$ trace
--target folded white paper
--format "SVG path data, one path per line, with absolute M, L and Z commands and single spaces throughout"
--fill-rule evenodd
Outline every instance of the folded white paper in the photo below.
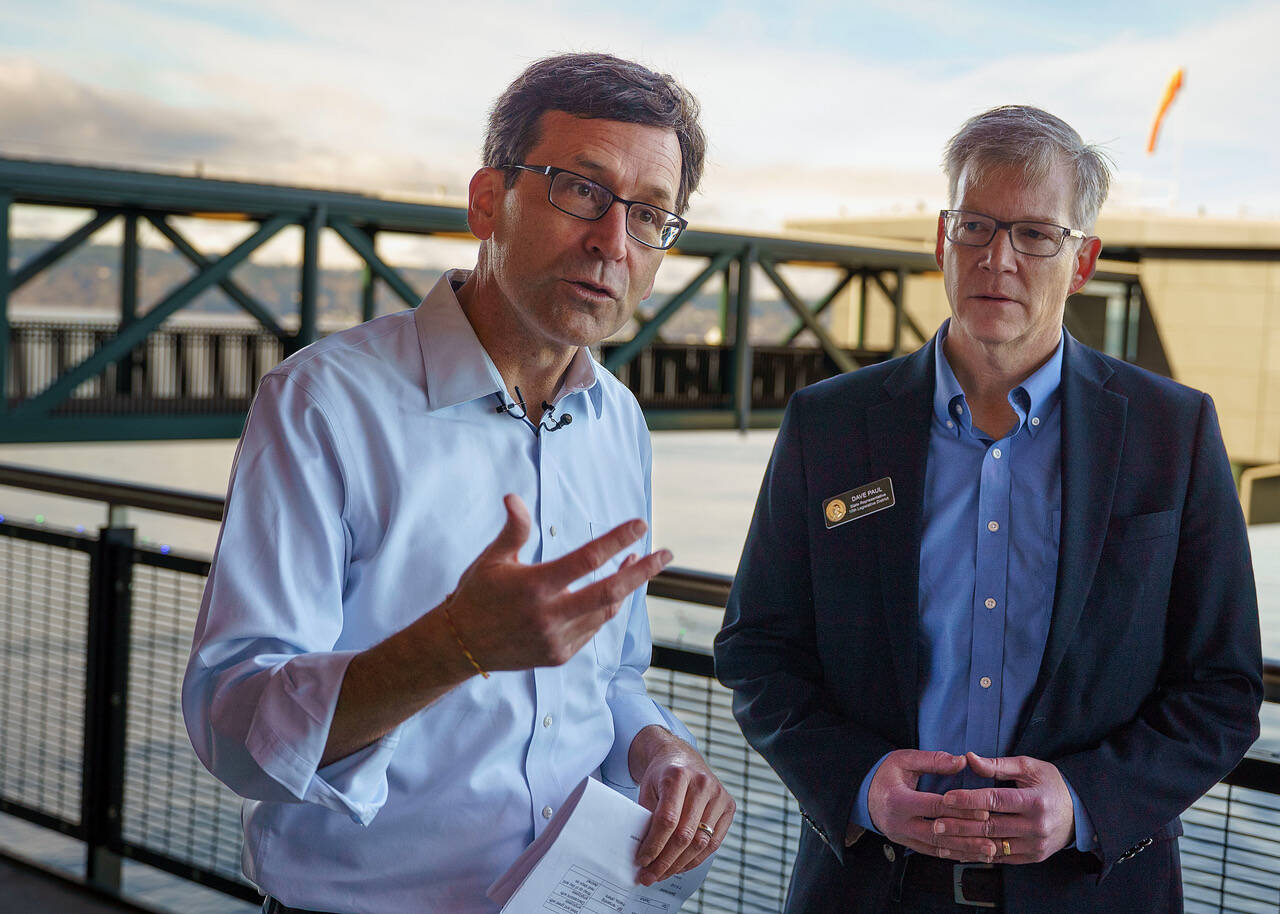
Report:
M 673 914 L 702 883 L 714 858 L 710 858 L 694 869 L 646 887 L 635 882 L 640 868 L 634 860 L 651 818 L 651 812 L 589 777 L 576 787 L 542 833 L 488 890 L 488 897 L 501 905 L 505 914 Z

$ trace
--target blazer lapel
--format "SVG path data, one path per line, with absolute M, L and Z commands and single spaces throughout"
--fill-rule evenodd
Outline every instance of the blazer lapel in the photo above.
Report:
M 921 540 L 924 485 L 934 384 L 934 340 L 905 359 L 884 385 L 890 399 L 867 410 L 867 450 L 872 479 L 891 478 L 895 503 L 878 544 L 883 608 L 897 682 L 912 739 L 918 732 L 918 629 L 919 545 Z
M 1075 636 L 1077 626 L 1092 585 L 1110 519 L 1124 437 L 1128 399 L 1103 387 L 1113 371 L 1098 355 L 1066 335 L 1062 384 L 1062 506 L 1059 555 L 1054 604 L 1047 641 L 1036 683 L 1027 705 L 1029 714 L 1020 724 L 1023 733 L 1028 720 L 1035 718 L 1037 706 Z

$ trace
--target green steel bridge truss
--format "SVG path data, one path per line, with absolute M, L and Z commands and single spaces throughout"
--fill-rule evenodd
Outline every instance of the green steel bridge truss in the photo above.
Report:
M 403 273 L 379 253 L 377 239 L 386 233 L 470 239 L 464 208 L 385 199 L 370 195 L 0 157 L 0 442 L 237 437 L 243 425 L 247 397 L 158 400 L 129 395 L 135 362 L 168 319 L 215 287 L 252 318 L 279 355 L 286 355 L 319 338 L 320 236 L 334 234 L 364 263 L 360 318 L 373 318 L 379 285 L 413 308 L 426 290 L 413 288 Z M 709 349 L 723 391 L 718 398 L 649 399 L 638 389 L 651 428 L 740 428 L 776 426 L 790 390 L 824 375 L 848 371 L 914 347 L 934 329 L 917 325 L 904 305 L 907 276 L 938 271 L 933 256 L 914 245 L 865 246 L 818 240 L 690 229 L 672 254 L 705 260 L 705 268 L 657 306 L 648 319 L 636 314 L 638 328 L 631 340 L 602 346 L 603 363 L 634 387 L 642 372 L 629 370 L 661 348 L 669 362 L 673 351 Z M 119 271 L 119 319 L 109 330 L 96 332 L 89 349 L 58 361 L 54 374 L 36 390 L 23 389 L 19 347 L 9 305 L 12 295 L 114 221 L 122 230 Z M 237 282 L 235 270 L 283 230 L 297 226 L 302 234 L 295 330 Z M 891 308 L 890 344 L 868 349 L 864 337 L 852 348 L 839 345 L 818 318 L 855 279 L 861 285 L 859 328 L 865 334 L 869 291 Z M 89 211 L 85 223 L 11 269 L 11 208 L 19 204 Z M 713 347 L 679 346 L 661 341 L 662 327 L 715 277 L 723 277 L 721 304 L 724 343 Z M 139 227 L 151 225 L 193 267 L 193 274 L 141 308 Z M 753 277 L 763 275 L 794 315 L 793 327 L 772 347 L 752 345 Z M 242 221 L 255 229 L 224 253 L 205 253 L 174 224 L 181 217 Z M 833 269 L 836 282 L 813 302 L 804 301 L 779 270 L 784 263 Z M 772 397 L 760 394 L 759 368 L 764 357 L 820 366 L 807 372 L 781 366 Z M 1145 313 L 1134 268 L 1114 263 L 1096 278 L 1124 284 L 1137 312 Z M 83 394 L 90 381 L 119 395 L 101 408 Z M 270 365 L 255 356 L 248 361 L 251 385 Z M 818 342 L 818 349 L 795 344 L 805 330 Z

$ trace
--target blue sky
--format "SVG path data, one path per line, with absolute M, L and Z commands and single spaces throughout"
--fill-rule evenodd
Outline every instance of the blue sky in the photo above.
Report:
M 390 194 L 459 196 L 477 162 L 484 111 L 503 86 L 533 58 L 564 50 L 610 50 L 674 73 L 701 98 L 711 146 L 706 181 L 690 212 L 695 222 L 773 231 L 788 218 L 907 211 L 941 205 L 944 190 L 937 164 L 942 144 L 965 117 L 994 104 L 1037 103 L 1071 121 L 1088 140 L 1104 142 L 1118 163 L 1113 207 L 1280 218 L 1280 66 L 1271 44 L 1280 30 L 1280 5 L 1273 2 L 1068 4 L 957 0 L 723 3 L 508 0 L 343 4 L 329 0 L 171 0 L 160 2 L 46 0 L 0 6 L 0 154 L 42 156 L 207 173 L 262 180 L 349 186 Z M 1142 147 L 1166 81 L 1178 66 L 1187 67 L 1186 87 L 1168 117 L 1157 156 L 1147 158 Z

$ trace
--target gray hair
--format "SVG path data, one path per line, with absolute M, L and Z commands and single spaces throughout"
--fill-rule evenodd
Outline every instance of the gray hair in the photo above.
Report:
M 707 141 L 699 124 L 700 107 L 695 97 L 669 75 L 657 73 L 640 64 L 603 53 L 561 54 L 533 62 L 505 91 L 491 110 L 484 145 L 483 159 L 486 166 L 500 168 L 523 162 L 528 152 L 539 141 L 539 121 L 543 113 L 553 110 L 588 119 L 596 118 L 673 129 L 681 150 L 681 173 L 675 210 L 682 214 L 701 178 Z M 516 180 L 514 170 L 507 177 L 508 187 Z
M 1074 172 L 1074 192 L 1071 209 L 1074 228 L 1092 232 L 1099 211 L 1108 194 L 1112 169 L 1110 157 L 1098 146 L 1084 143 L 1079 134 L 1067 123 L 1042 109 L 1029 106 L 1009 105 L 995 108 L 969 118 L 948 142 L 944 150 L 943 166 L 948 178 L 950 206 L 956 206 L 961 175 L 965 173 L 970 181 L 979 178 L 993 168 L 1012 167 L 1020 170 L 1028 182 L 1043 181 L 1057 163 L 1067 164 Z

